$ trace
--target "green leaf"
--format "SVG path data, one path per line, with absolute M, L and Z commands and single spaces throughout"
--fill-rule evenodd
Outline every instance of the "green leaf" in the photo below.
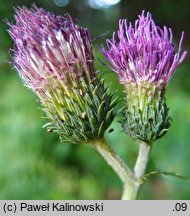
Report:
M 190 178 L 182 175 L 178 173 L 166 171 L 162 171 L 158 170 L 159 171 L 152 171 L 144 175 L 141 180 L 144 182 L 145 180 L 155 175 L 158 175 L 171 176 L 182 179 L 183 180 L 188 181 L 190 184 Z

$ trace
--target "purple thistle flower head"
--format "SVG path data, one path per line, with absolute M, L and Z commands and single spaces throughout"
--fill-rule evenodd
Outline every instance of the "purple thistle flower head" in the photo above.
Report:
M 61 16 L 57 16 L 34 6 L 30 10 L 25 7 L 16 9 L 16 25 L 9 23 L 10 28 L 9 32 L 15 44 L 14 55 L 14 64 L 25 84 L 37 94 L 40 99 L 43 109 L 46 113 L 49 121 L 46 125 L 50 131 L 57 132 L 63 142 L 76 143 L 86 143 L 97 139 L 101 139 L 105 131 L 111 123 L 114 117 L 113 108 L 115 104 L 103 84 L 97 76 L 94 66 L 93 50 L 90 37 L 87 29 L 75 25 L 69 15 Z
M 125 109 L 123 111 L 123 126 L 127 134 L 133 138 L 150 144 L 164 135 L 168 130 L 171 124 L 171 120 L 165 98 L 165 88 L 176 69 L 182 62 L 187 55 L 186 51 L 181 54 L 181 50 L 184 33 L 182 33 L 177 52 L 176 54 L 173 39 L 172 30 L 164 26 L 163 28 L 158 27 L 151 18 L 151 14 L 143 12 L 135 22 L 134 26 L 130 23 L 128 24 L 126 19 L 119 20 L 118 41 L 116 41 L 114 32 L 112 39 L 107 40 L 107 50 L 102 46 L 101 51 L 112 65 L 112 69 L 119 75 L 120 82 L 125 85 L 126 95 Z
M 66 81 L 68 76 L 71 79 L 80 79 L 81 76 L 86 76 L 93 80 L 94 74 L 94 65 L 91 41 L 87 28 L 81 28 L 74 24 L 70 16 L 69 15 L 61 16 L 57 16 L 33 5 L 33 6 L 30 10 L 25 7 L 17 8 L 15 17 L 16 23 L 15 25 L 8 23 L 10 27 L 9 33 L 15 43 L 14 60 L 15 65 L 22 79 L 27 86 L 37 93 L 39 91 L 44 92 L 43 84 L 48 84 L 50 77 L 58 80 L 62 82 Z
M 119 20 L 118 42 L 115 40 L 115 31 L 111 40 L 107 40 L 108 51 L 102 45 L 101 52 L 105 55 L 106 59 L 110 62 L 114 71 L 118 73 L 121 83 L 126 84 L 131 82 L 137 84 L 143 82 L 151 82 L 156 85 L 162 83 L 162 86 L 165 87 L 178 66 L 182 63 L 187 54 L 186 50 L 180 56 L 184 33 L 182 33 L 177 53 L 175 53 L 175 47 L 174 47 L 172 31 L 171 29 L 164 26 L 163 28 L 158 27 L 153 20 L 150 13 L 145 14 L 144 10 L 136 21 L 133 27 L 131 23 L 128 24 L 126 19 Z

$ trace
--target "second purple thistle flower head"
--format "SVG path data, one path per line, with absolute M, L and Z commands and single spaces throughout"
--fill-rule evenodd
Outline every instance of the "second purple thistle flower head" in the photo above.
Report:
M 160 83 L 166 85 L 178 66 L 179 66 L 187 55 L 186 51 L 181 54 L 181 50 L 184 33 L 182 33 L 177 52 L 176 54 L 173 39 L 172 30 L 164 26 L 163 28 L 158 27 L 153 20 L 150 13 L 145 14 L 144 10 L 135 23 L 133 27 L 131 23 L 127 23 L 126 19 L 119 20 L 118 43 L 115 38 L 116 33 L 114 31 L 112 39 L 107 39 L 107 50 L 102 46 L 102 52 L 105 56 L 107 60 L 111 63 L 113 71 L 118 72 L 121 83 L 126 84 L 132 82 L 138 85 L 142 81 L 152 82 L 156 85 Z
M 101 50 L 114 71 L 118 73 L 120 82 L 124 85 L 126 92 L 126 99 L 123 114 L 123 126 L 125 130 L 132 138 L 151 144 L 151 143 L 165 134 L 170 126 L 171 122 L 171 118 L 169 116 L 164 94 L 165 92 L 165 88 L 176 69 L 182 62 L 187 55 L 186 51 L 181 54 L 182 43 L 184 35 L 184 33 L 182 33 L 177 52 L 175 52 L 175 48 L 173 40 L 172 30 L 164 26 L 163 28 L 158 27 L 153 20 L 150 13 L 145 14 L 144 10 L 135 22 L 134 26 L 125 19 L 119 21 L 118 40 L 115 39 L 116 33 L 113 33 L 112 39 L 107 39 L 107 49 L 102 46 Z

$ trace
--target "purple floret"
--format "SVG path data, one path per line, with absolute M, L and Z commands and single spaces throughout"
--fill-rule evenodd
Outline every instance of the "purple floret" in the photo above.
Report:
M 65 81 L 68 75 L 71 79 L 77 79 L 85 74 L 91 78 L 94 76 L 94 61 L 91 40 L 87 29 L 76 26 L 69 15 L 61 16 L 57 16 L 33 5 L 31 9 L 24 7 L 16 9 L 16 17 L 15 15 L 16 25 L 9 23 L 10 28 L 9 33 L 14 41 L 15 45 L 14 54 L 14 62 L 17 69 L 25 84 L 34 91 L 44 91 L 43 87 L 43 83 L 48 83 L 50 77 L 55 77 L 60 81 Z
M 118 43 L 116 40 L 114 31 L 112 39 L 107 39 L 107 50 L 102 46 L 101 50 L 108 62 L 110 62 L 114 71 L 119 74 L 119 76 L 121 83 L 127 83 L 132 82 L 136 84 L 143 81 L 147 81 L 152 82 L 156 84 L 163 83 L 164 87 L 166 85 L 178 66 L 182 63 L 187 54 L 186 51 L 181 54 L 181 50 L 184 33 L 182 32 L 181 38 L 179 44 L 177 53 L 176 54 L 173 39 L 172 30 L 165 26 L 161 28 L 156 25 L 152 19 L 150 13 L 145 14 L 144 10 L 136 21 L 134 26 L 130 23 L 128 24 L 126 19 L 119 20 Z

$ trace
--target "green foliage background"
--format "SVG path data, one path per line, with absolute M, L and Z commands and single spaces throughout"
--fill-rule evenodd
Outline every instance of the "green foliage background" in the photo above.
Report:
M 71 1 L 66 7 L 57 7 L 51 0 L 37 1 L 26 1 L 0 0 L 0 199 L 120 199 L 122 186 L 117 176 L 96 151 L 85 145 L 76 145 L 62 144 L 56 134 L 48 134 L 42 127 L 45 122 L 43 118 L 44 115 L 34 94 L 23 86 L 19 77 L 8 62 L 11 61 L 11 55 L 9 50 L 13 45 L 6 31 L 7 27 L 3 19 L 13 20 L 14 7 L 18 5 L 30 5 L 34 2 L 39 6 L 59 14 L 69 13 L 80 20 L 81 25 L 89 27 L 92 38 L 96 38 L 94 45 L 96 50 L 96 55 L 104 61 L 97 48 L 106 38 L 111 36 L 111 32 L 117 29 L 118 18 L 125 17 L 133 21 L 142 9 L 149 10 L 158 24 L 172 26 L 176 41 L 178 42 L 181 30 L 185 30 L 185 42 L 184 49 L 188 50 L 190 33 L 189 28 L 190 13 L 188 13 L 189 2 L 184 0 L 178 1 L 157 1 L 139 0 L 133 1 L 123 0 L 118 4 L 106 9 L 95 10 L 88 7 L 85 0 L 77 1 Z M 154 170 L 174 171 L 190 178 L 190 171 L 189 167 L 190 159 L 190 76 L 189 72 L 190 66 L 189 55 L 172 79 L 167 89 L 167 102 L 170 108 L 170 113 L 173 119 L 172 127 L 166 135 L 154 144 L 148 169 L 149 171 Z M 181 179 L 163 176 L 153 176 L 147 180 L 139 195 L 139 199 L 190 199 L 190 183 Z M 112 146 L 132 167 L 137 156 L 138 144 L 131 140 L 122 131 L 117 117 L 111 126 L 115 132 L 105 134 L 106 139 Z M 112 91 L 116 90 L 121 100 L 123 96 L 123 88 L 118 82 L 116 75 L 112 73 L 96 59 L 97 69 L 101 71 Z M 108 35 L 98 38 L 96 37 L 109 31 Z

